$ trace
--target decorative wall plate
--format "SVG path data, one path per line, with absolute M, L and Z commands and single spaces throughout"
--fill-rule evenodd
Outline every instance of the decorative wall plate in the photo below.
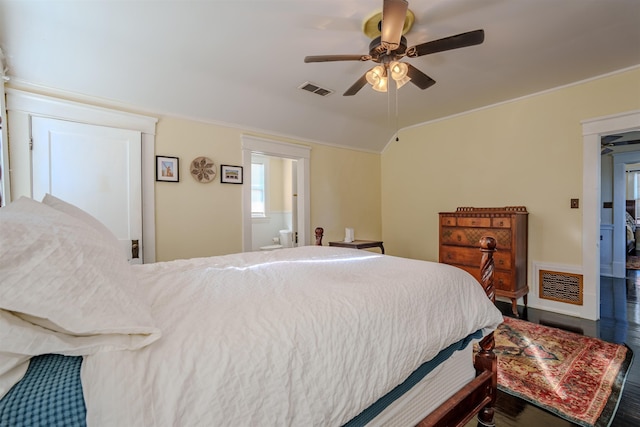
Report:
M 214 162 L 210 159 L 206 157 L 198 157 L 191 162 L 190 169 L 191 174 L 196 181 L 203 183 L 208 183 L 213 181 L 216 176 L 217 171 Z

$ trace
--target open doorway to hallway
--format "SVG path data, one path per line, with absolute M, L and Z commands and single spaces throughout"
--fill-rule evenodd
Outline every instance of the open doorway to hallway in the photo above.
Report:
M 638 174 L 640 159 L 640 145 L 640 131 L 629 131 L 603 136 L 601 140 L 601 167 L 600 246 L 601 276 L 624 277 L 627 258 L 635 255 L 636 243 L 636 234 L 638 230 L 638 219 L 640 215 L 640 186 L 638 180 Z

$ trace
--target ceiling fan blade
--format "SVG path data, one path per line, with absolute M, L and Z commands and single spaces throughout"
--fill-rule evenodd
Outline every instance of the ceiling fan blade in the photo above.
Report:
M 407 50 L 407 56 L 416 57 L 454 49 L 481 44 L 484 40 L 484 30 L 481 29 L 472 31 L 420 44 L 412 47 Z
M 399 47 L 408 7 L 408 2 L 405 0 L 384 0 L 383 3 L 382 22 L 381 27 L 381 43 L 384 48 L 388 50 L 394 50 Z
M 366 73 L 365 73 L 348 89 L 344 92 L 343 96 L 352 96 L 356 94 L 366 83 L 367 85 Z
M 407 76 L 411 79 L 410 81 L 421 89 L 423 90 L 430 87 L 436 83 L 433 79 L 422 72 L 410 64 L 408 64 L 408 69 Z
M 614 141 L 622 138 L 624 136 L 622 135 L 609 135 L 602 137 L 601 141 L 602 145 L 605 145 L 614 142 Z
M 367 55 L 320 55 L 316 56 L 307 56 L 303 59 L 305 63 L 321 62 L 342 61 L 366 61 L 371 59 L 371 56 Z
M 616 146 L 631 145 L 640 143 L 640 140 L 625 140 L 621 141 L 615 141 L 607 145 L 612 146 Z

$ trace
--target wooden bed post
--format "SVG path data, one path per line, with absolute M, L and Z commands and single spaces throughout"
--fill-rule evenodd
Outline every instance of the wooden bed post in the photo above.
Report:
M 484 371 L 488 371 L 492 373 L 492 378 L 490 394 L 490 402 L 485 406 L 481 410 L 478 414 L 478 419 L 480 423 L 490 426 L 494 426 L 494 408 L 497 395 L 497 358 L 493 350 L 495 346 L 494 334 L 492 331 L 482 339 L 479 344 L 479 352 L 475 355 L 474 365 L 478 375 Z M 480 239 L 480 251 L 482 252 L 481 267 L 481 283 L 489 299 L 495 303 L 495 290 L 493 282 L 494 270 L 494 263 L 493 254 L 496 249 L 496 240 L 491 237 L 484 237 Z
M 317 227 L 315 230 L 315 234 L 316 238 L 315 245 L 318 246 L 322 246 L 322 240 L 324 229 L 321 227 Z

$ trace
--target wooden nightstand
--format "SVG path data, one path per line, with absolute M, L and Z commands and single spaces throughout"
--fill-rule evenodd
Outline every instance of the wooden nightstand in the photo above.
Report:
M 341 247 L 358 249 L 375 248 L 375 247 L 380 248 L 383 255 L 385 252 L 382 241 L 360 240 L 355 240 L 351 242 L 337 241 L 329 242 L 329 246 Z

